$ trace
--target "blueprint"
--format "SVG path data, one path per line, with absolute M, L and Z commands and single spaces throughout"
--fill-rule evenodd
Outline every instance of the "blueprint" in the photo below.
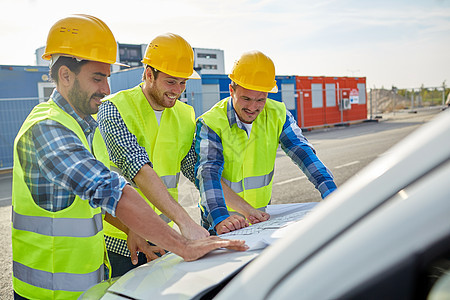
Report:
M 264 222 L 254 224 L 244 228 L 220 235 L 221 238 L 228 239 L 235 239 L 244 240 L 251 250 L 257 250 L 262 249 L 270 245 L 275 241 L 289 233 L 289 225 L 293 224 L 302 220 L 318 203 L 314 202 L 312 203 L 299 203 L 291 204 L 269 205 L 266 211 L 271 215 L 270 219 Z

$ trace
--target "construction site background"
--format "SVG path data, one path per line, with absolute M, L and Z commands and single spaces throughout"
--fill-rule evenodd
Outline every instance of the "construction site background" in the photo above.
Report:
M 388 89 L 383 88 L 379 89 L 374 88 L 367 91 L 368 100 L 367 103 L 367 109 L 369 119 L 375 118 L 380 114 L 408 110 L 414 112 L 415 109 L 439 106 L 446 106 L 450 105 L 450 88 L 445 87 L 445 83 L 440 87 L 424 87 L 408 89 L 399 89 L 395 87 Z

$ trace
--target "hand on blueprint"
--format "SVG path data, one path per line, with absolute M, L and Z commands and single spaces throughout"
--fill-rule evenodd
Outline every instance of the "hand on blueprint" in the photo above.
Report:
M 186 240 L 186 244 L 183 249 L 183 254 L 178 254 L 186 261 L 193 261 L 198 259 L 202 257 L 211 251 L 220 248 L 225 248 L 238 251 L 245 251 L 249 249 L 244 240 L 237 240 L 223 239 L 216 236 L 210 236 L 204 239 L 194 240 Z
M 270 217 L 270 215 L 268 213 L 252 208 L 250 211 L 245 214 L 245 216 L 250 223 L 253 224 L 259 223 L 265 221 L 267 221 Z
M 142 252 L 146 255 L 147 261 L 150 261 L 159 258 L 155 253 L 160 253 L 158 254 L 163 255 L 167 252 L 163 248 L 156 246 L 152 246 L 144 239 L 132 231 L 129 231 L 127 238 L 127 245 L 130 252 L 131 257 L 130 257 L 133 265 L 137 264 L 138 260 L 138 252 Z
M 239 215 L 231 215 L 229 217 L 218 224 L 217 224 L 215 228 L 218 235 L 232 231 L 243 228 L 249 226 L 249 224 L 247 220 L 243 217 Z

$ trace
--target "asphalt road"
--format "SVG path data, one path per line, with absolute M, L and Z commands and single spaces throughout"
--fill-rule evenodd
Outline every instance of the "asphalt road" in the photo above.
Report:
M 377 122 L 370 122 L 355 124 L 345 127 L 320 128 L 303 133 L 315 148 L 319 157 L 332 172 L 338 187 L 345 183 L 351 176 L 357 176 L 361 169 L 371 163 L 376 163 L 377 158 L 385 153 L 394 145 L 417 128 L 431 119 L 441 110 L 438 109 L 426 109 L 413 113 L 404 112 L 385 115 Z M 306 178 L 300 169 L 279 149 L 277 154 L 272 197 L 272 204 L 321 201 L 320 194 Z M 11 268 L 11 236 L 10 232 L 11 212 L 11 193 L 12 177 L 10 172 L 0 172 L 0 179 L 0 265 L 0 299 L 12 299 Z M 195 220 L 199 220 L 199 215 L 197 205 L 199 197 L 198 191 L 186 178 L 182 177 L 179 185 L 180 193 L 179 201 Z
M 359 171 L 385 153 L 394 145 L 436 114 L 430 111 L 425 111 L 419 114 L 386 115 L 387 120 L 376 123 L 363 123 L 346 127 L 337 127 L 325 130 L 306 132 L 305 136 L 314 146 L 319 157 L 334 175 L 336 183 L 339 187 L 352 176 L 357 175 Z M 320 195 L 299 169 L 280 148 L 276 162 L 272 201 L 276 204 L 281 203 L 321 201 Z

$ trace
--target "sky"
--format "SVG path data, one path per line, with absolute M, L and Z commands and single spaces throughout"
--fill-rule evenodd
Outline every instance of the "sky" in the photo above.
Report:
M 78 0 L 74 1 L 58 0 L 0 0 L 2 15 L 0 19 L 0 65 L 36 65 L 35 50 L 45 45 L 49 29 L 58 20 L 74 13 L 90 14 L 101 19 L 109 26 L 119 43 L 136 44 L 148 44 L 155 36 L 168 32 L 177 33 L 186 39 L 192 47 L 222 49 L 225 56 L 225 72 L 230 72 L 234 62 L 244 52 L 251 50 L 260 50 L 274 61 L 277 75 L 366 77 L 368 88 L 412 88 L 427 87 L 450 86 L 450 0 L 237 0 L 128 0 L 124 1 Z

